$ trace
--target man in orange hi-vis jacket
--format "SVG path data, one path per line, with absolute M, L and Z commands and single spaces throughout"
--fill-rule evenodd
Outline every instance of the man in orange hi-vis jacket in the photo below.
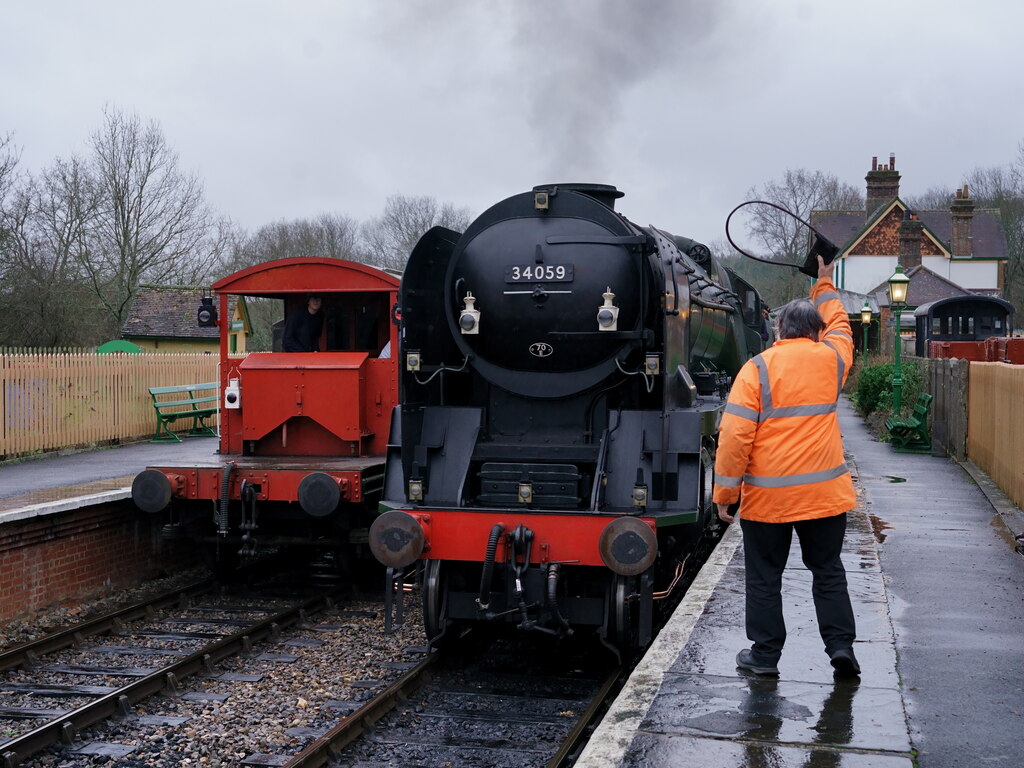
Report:
M 732 508 L 738 500 L 744 546 L 746 579 L 746 632 L 753 645 L 737 654 L 737 667 L 759 675 L 775 675 L 786 637 L 782 607 L 781 584 L 794 528 L 799 538 L 803 561 L 813 575 L 812 591 L 819 630 L 837 676 L 855 676 L 861 672 L 852 648 L 855 637 L 855 622 L 840 554 L 846 529 L 846 513 L 856 506 L 851 476 L 845 462 L 836 403 L 853 360 L 853 339 L 848 317 L 832 281 L 834 263 L 826 266 L 819 257 L 818 279 L 811 290 L 810 301 L 791 302 L 778 315 L 778 342 L 746 363 L 736 377 L 721 421 L 713 498 L 722 521 L 733 522 Z

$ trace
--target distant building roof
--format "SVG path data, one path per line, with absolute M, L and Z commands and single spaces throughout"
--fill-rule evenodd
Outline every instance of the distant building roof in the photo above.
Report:
M 864 210 L 842 211 L 820 210 L 812 211 L 811 222 L 820 232 L 843 250 L 862 233 L 876 224 L 884 211 L 884 207 L 875 212 L 871 219 L 866 219 Z M 998 211 L 987 209 L 976 209 L 973 213 L 972 237 L 974 257 L 1005 259 L 1008 255 L 1007 243 L 1001 227 Z M 914 210 L 923 224 L 943 245 L 947 251 L 951 250 L 952 226 L 952 212 L 948 210 Z M 899 200 L 902 209 L 906 209 L 906 204 Z
M 905 274 L 910 280 L 908 288 L 906 303 L 909 307 L 917 307 L 927 303 L 950 297 L 975 295 L 973 291 L 969 291 L 927 268 L 921 264 L 906 270 Z M 883 282 L 870 291 L 869 295 L 873 296 L 880 306 L 889 306 L 888 291 L 888 282 Z
M 198 327 L 197 314 L 202 296 L 212 294 L 203 288 L 172 286 L 142 286 L 135 295 L 121 329 L 121 335 L 125 338 L 144 338 L 209 340 L 214 341 L 219 339 L 220 327 Z M 233 313 L 238 297 L 229 295 L 229 316 Z M 225 323 L 228 318 L 221 318 Z
M 877 298 L 873 295 L 867 295 L 844 289 L 837 289 L 839 298 L 843 305 L 847 315 L 852 316 L 859 317 L 864 305 L 865 301 L 867 301 L 874 315 L 879 313 L 879 304 Z M 803 297 L 793 300 L 773 309 L 771 313 L 774 317 L 784 308 L 797 301 L 806 301 L 808 297 Z

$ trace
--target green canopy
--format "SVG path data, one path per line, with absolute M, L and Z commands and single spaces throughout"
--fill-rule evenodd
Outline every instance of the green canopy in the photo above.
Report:
M 113 353 L 117 352 L 126 353 L 140 353 L 143 349 L 130 341 L 119 339 L 115 339 L 107 342 L 97 347 L 97 353 Z

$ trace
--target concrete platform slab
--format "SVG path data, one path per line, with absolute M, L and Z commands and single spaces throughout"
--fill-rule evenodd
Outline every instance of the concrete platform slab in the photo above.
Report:
M 735 668 L 736 651 L 749 646 L 744 629 L 744 583 L 741 537 L 738 527 L 732 527 L 640 664 L 576 763 L 578 768 L 625 766 L 718 765 L 784 768 L 817 764 L 850 768 L 948 768 L 983 765 L 1017 765 L 1024 724 L 1024 560 L 1015 550 L 1015 537 L 1024 531 L 1024 516 L 976 468 L 931 455 L 896 454 L 888 444 L 875 441 L 845 399 L 839 404 L 844 440 L 858 492 L 859 508 L 850 514 L 843 556 L 858 627 L 855 649 L 864 674 L 857 681 L 835 680 L 816 628 L 808 574 L 795 543 L 782 581 L 788 636 L 776 679 L 752 677 Z

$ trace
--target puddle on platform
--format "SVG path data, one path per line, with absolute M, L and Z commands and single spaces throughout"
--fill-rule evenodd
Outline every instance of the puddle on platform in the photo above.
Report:
M 1024 555 L 1024 540 L 1015 538 L 999 514 L 995 514 L 989 524 L 994 528 L 997 535 L 1009 544 L 1010 548 L 1019 554 Z
M 869 515 L 872 531 L 878 543 L 883 543 L 888 535 L 884 531 L 892 527 L 891 525 L 874 515 Z

